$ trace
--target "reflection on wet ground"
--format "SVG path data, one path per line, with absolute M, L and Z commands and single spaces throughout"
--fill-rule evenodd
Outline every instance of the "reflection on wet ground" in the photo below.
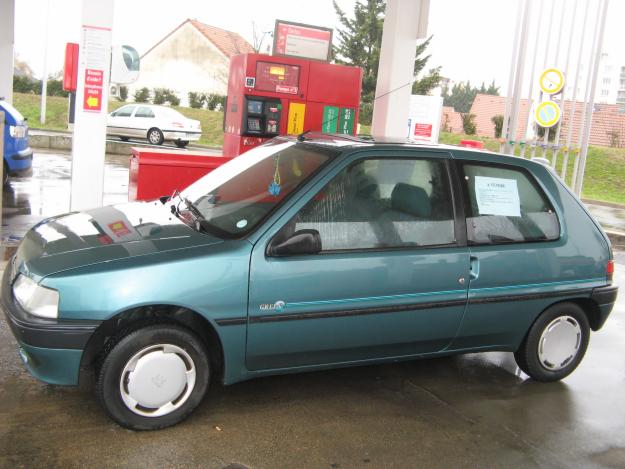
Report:
M 7 246 L 17 244 L 29 228 L 42 219 L 69 211 L 70 201 L 70 191 L 71 159 L 69 154 L 36 152 L 34 156 L 33 163 L 33 175 L 29 177 L 11 179 L 8 187 L 5 187 L 3 195 L 3 216 L 2 245 Z M 103 201 L 105 205 L 118 203 L 127 201 L 128 187 L 128 156 L 112 155 L 107 155 L 105 168 L 104 189 Z

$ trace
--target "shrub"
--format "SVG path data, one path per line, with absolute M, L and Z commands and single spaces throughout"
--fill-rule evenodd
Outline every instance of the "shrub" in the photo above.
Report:
M 621 146 L 620 136 L 620 132 L 616 129 L 612 129 L 606 133 L 609 139 L 610 148 L 611 147 L 615 148 Z
M 119 101 L 125 102 L 127 100 L 128 96 L 128 88 L 125 86 L 123 85 L 119 87 L 119 98 L 118 96 Z
M 180 100 L 171 89 L 165 88 L 155 88 L 153 94 L 153 103 L 158 105 L 165 104 L 169 104 L 173 106 L 177 106 L 180 104 Z
M 462 124 L 464 133 L 468 135 L 475 135 L 476 133 L 475 115 L 470 113 L 461 113 Z
M 189 92 L 188 94 L 189 102 L 189 106 L 192 108 L 197 108 L 195 109 L 203 108 L 206 103 L 206 97 L 203 93 L 197 92 Z
M 373 104 L 366 102 L 362 102 L 360 106 L 359 115 L 359 123 L 362 125 L 371 125 L 372 121 L 373 109 Z
M 143 87 L 135 91 L 134 96 L 134 101 L 140 103 L 148 103 L 150 100 L 150 92 L 148 88 L 147 87 Z
M 203 95 L 206 103 L 207 109 L 214 111 L 220 109 L 224 109 L 225 105 L 226 97 L 222 95 L 211 93 L 212 94 Z
M 504 116 L 500 114 L 499 114 L 492 117 L 491 121 L 494 125 L 494 134 L 495 138 L 501 138 L 502 134 L 503 126 Z

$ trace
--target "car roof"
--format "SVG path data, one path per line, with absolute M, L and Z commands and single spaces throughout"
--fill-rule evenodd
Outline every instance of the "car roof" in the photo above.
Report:
M 508 163 L 530 167 L 536 165 L 540 167 L 546 167 L 551 170 L 550 165 L 540 161 L 534 161 L 484 149 L 448 144 L 422 143 L 400 138 L 377 137 L 377 138 L 367 135 L 354 136 L 350 134 L 335 134 L 316 132 L 307 132 L 298 136 L 285 136 L 279 138 L 285 138 L 294 141 L 304 142 L 310 144 L 324 146 L 331 146 L 343 151 L 343 150 L 386 147 L 396 149 L 405 149 L 407 148 L 425 150 L 442 150 L 453 151 L 455 155 L 464 154 L 475 154 L 483 156 L 492 156 L 494 161 L 502 163 Z

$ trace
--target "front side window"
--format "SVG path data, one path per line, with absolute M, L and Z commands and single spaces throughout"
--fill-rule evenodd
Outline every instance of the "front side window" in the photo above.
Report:
M 285 228 L 293 231 L 312 229 L 319 231 L 323 251 L 373 249 L 441 245 L 455 243 L 453 208 L 446 163 L 442 160 L 428 159 L 396 159 L 384 158 L 363 160 L 344 169 L 303 207 L 293 220 Z
M 468 241 L 473 244 L 490 244 L 554 240 L 559 238 L 560 228 L 556 213 L 544 193 L 525 171 L 508 167 L 470 164 L 463 164 L 466 199 Z
M 127 117 L 131 116 L 132 113 L 135 108 L 135 106 L 124 106 L 118 110 L 113 113 L 113 116 L 120 117 Z

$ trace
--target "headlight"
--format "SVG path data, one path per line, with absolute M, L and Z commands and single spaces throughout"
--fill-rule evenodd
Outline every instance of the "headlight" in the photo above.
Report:
M 9 132 L 11 137 L 16 138 L 24 138 L 26 135 L 26 126 L 9 126 Z
M 18 302 L 24 310 L 33 315 L 48 318 L 58 318 L 58 313 L 59 295 L 57 291 L 39 285 L 30 278 L 23 275 L 19 275 L 13 286 L 13 293 Z

